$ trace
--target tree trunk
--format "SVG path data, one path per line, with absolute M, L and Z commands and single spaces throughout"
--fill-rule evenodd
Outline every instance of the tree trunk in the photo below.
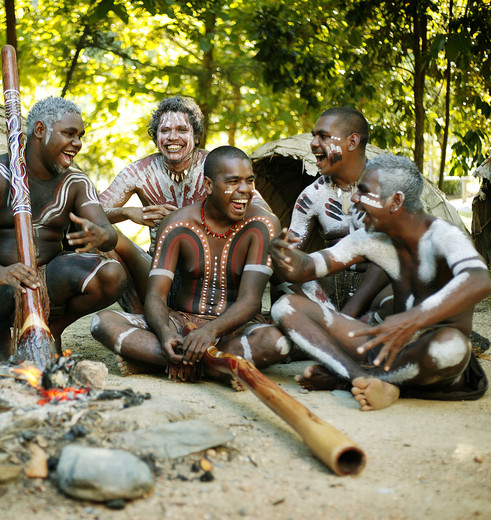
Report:
M 14 47 L 17 54 L 17 46 L 16 25 L 15 4 L 15 0 L 6 0 L 4 1 L 6 16 L 6 31 L 7 39 L 6 43 Z
M 424 153 L 425 111 L 424 104 L 425 82 L 425 73 L 426 69 L 425 60 L 425 55 L 427 47 L 427 18 L 425 14 L 418 11 L 418 2 L 415 2 L 413 17 L 413 42 L 414 64 L 414 82 L 413 87 L 414 91 L 415 113 L 415 137 L 414 160 L 420 171 L 423 173 L 424 159 Z
M 446 161 L 446 152 L 448 141 L 450 113 L 450 101 L 451 79 L 451 62 L 447 57 L 447 64 L 445 74 L 446 87 L 445 104 L 445 121 L 441 151 L 441 159 L 438 183 L 439 190 L 443 190 L 443 186 Z M 448 20 L 449 30 L 453 14 L 453 0 L 450 0 L 449 9 L 449 22 Z

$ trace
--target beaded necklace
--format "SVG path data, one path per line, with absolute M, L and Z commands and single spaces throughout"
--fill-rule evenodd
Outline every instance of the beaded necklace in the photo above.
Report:
M 204 213 L 204 208 L 205 200 L 202 201 L 201 206 L 201 220 L 207 234 L 209 234 L 216 238 L 224 239 L 225 238 L 234 230 L 234 228 L 238 225 L 239 221 L 236 221 L 229 229 L 226 233 L 222 234 L 218 234 L 214 232 L 210 229 L 206 223 Z

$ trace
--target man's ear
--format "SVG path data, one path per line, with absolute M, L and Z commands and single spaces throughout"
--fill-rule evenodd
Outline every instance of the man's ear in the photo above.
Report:
M 405 197 L 404 193 L 400 191 L 397 191 L 393 196 L 393 200 L 391 204 L 390 211 L 392 213 L 394 213 L 400 209 L 404 203 Z
M 207 195 L 211 195 L 213 192 L 213 182 L 209 177 L 205 176 L 204 179 L 204 185 Z
M 358 146 L 360 142 L 360 137 L 357 133 L 353 133 L 348 136 L 348 145 L 347 147 L 349 151 L 354 151 Z
M 34 136 L 41 139 L 45 137 L 46 133 L 46 128 L 45 124 L 41 121 L 37 121 L 34 123 L 33 132 Z

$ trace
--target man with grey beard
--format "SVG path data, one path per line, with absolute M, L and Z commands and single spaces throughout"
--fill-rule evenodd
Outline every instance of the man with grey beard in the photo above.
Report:
M 28 287 L 34 290 L 46 289 L 49 297 L 48 323 L 59 352 L 61 350 L 61 335 L 66 327 L 81 317 L 110 305 L 118 299 L 125 287 L 126 277 L 119 263 L 89 252 L 95 248 L 104 251 L 112 249 L 116 243 L 117 235 L 101 206 L 94 186 L 87 176 L 73 164 L 75 157 L 81 149 L 83 136 L 85 132 L 80 110 L 74 103 L 62 98 L 49 97 L 36 103 L 29 112 L 27 119 L 25 158 L 31 202 L 34 242 L 37 258 L 38 272 L 26 265 L 18 262 L 18 250 L 10 195 L 11 191 L 8 153 L 0 157 L 0 360 L 8 358 L 11 353 L 11 329 L 16 314 L 15 293 Z M 67 230 L 73 224 L 76 230 L 67 234 Z M 71 249 L 64 250 L 64 240 Z

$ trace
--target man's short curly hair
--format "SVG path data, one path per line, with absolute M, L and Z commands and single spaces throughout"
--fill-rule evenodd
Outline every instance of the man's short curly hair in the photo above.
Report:
M 203 132 L 203 115 L 201 109 L 193 99 L 189 97 L 174 96 L 172 97 L 166 98 L 160 102 L 157 108 L 152 114 L 151 118 L 148 124 L 148 133 L 154 142 L 156 142 L 158 128 L 163 114 L 169 112 L 182 112 L 188 115 L 189 122 L 193 128 L 196 144 L 199 145 Z
M 48 97 L 35 103 L 30 110 L 27 116 L 27 130 L 26 135 L 28 139 L 31 136 L 34 130 L 34 126 L 37 121 L 41 121 L 45 126 L 47 130 L 47 139 L 49 139 L 53 124 L 61 120 L 66 113 L 74 113 L 81 116 L 81 111 L 77 105 L 67 99 L 59 97 Z

